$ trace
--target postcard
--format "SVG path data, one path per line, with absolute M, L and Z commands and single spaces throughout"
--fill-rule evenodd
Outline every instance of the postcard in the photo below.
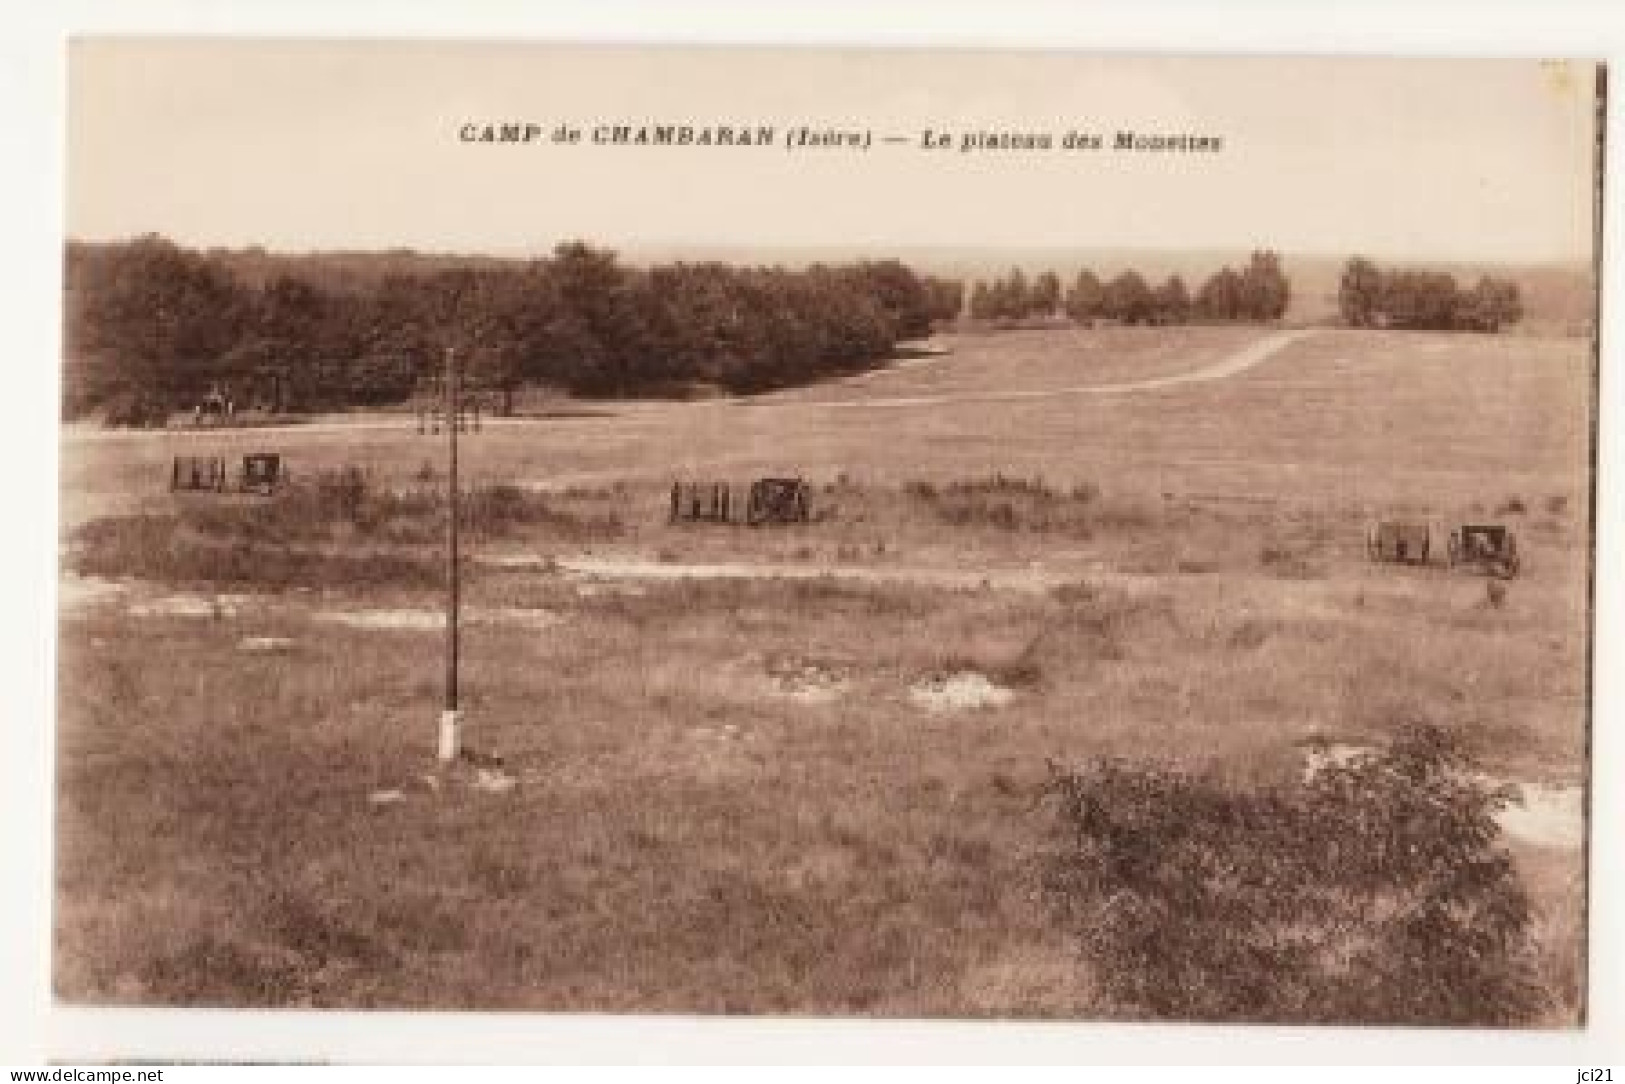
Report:
M 1604 72 L 1596 61 L 1131 55 L 1084 52 L 80 36 L 68 48 L 53 986 L 61 1006 L 1578 1029 L 1587 1022 L 1590 694 Z

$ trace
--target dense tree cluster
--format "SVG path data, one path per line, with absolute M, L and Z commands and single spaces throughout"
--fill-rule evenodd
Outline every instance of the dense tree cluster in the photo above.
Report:
M 1247 266 L 1239 271 L 1226 266 L 1208 278 L 1195 298 L 1195 311 L 1201 318 L 1212 320 L 1266 321 L 1280 319 L 1284 314 L 1290 300 L 1290 284 L 1281 268 L 1279 255 L 1270 250 L 1251 253 Z
M 1344 322 L 1353 327 L 1386 327 L 1427 330 L 1467 330 L 1493 333 L 1520 320 L 1524 314 L 1518 287 L 1513 281 L 1483 275 L 1471 289 L 1463 290 L 1449 272 L 1420 270 L 1383 270 L 1367 259 L 1355 256 L 1346 263 L 1339 287 L 1339 308 Z
M 1035 317 L 1054 316 L 1053 300 L 1047 310 L 1043 304 L 1042 291 L 1035 290 L 1024 272 L 1017 267 L 1007 276 L 987 282 L 979 281 L 973 286 L 969 303 L 970 314 L 973 319 L 991 321 L 1017 321 Z
M 1104 320 L 1125 324 L 1177 324 L 1192 321 L 1266 321 L 1280 319 L 1290 298 L 1290 287 L 1276 252 L 1253 252 L 1246 267 L 1238 271 L 1226 266 L 1208 278 L 1193 296 L 1181 275 L 1173 274 L 1154 286 L 1140 271 L 1128 269 L 1105 281 L 1090 269 L 1081 270 L 1064 292 L 1056 274 L 1046 271 L 1029 280 L 1019 267 L 998 280 L 976 283 L 971 293 L 970 314 L 973 319 L 1001 323 L 1064 317 L 1085 325 Z
M 526 384 L 545 384 L 596 397 L 664 392 L 702 383 L 740 392 L 790 384 L 873 365 L 889 356 L 898 341 L 927 335 L 936 321 L 954 318 L 960 306 L 960 284 L 921 275 L 894 259 L 792 270 L 678 262 L 641 269 L 621 264 L 613 253 L 579 242 L 562 244 L 545 260 L 458 264 L 395 253 L 383 274 L 325 281 L 293 259 L 278 271 L 275 257 L 255 257 L 256 276 L 240 275 L 234 254 L 196 251 L 150 236 L 119 244 L 70 244 L 67 253 L 67 355 L 64 407 L 71 417 L 99 407 L 138 419 L 189 405 L 217 386 L 276 410 L 326 409 L 403 400 L 436 365 L 447 347 L 462 351 L 472 384 L 509 393 Z

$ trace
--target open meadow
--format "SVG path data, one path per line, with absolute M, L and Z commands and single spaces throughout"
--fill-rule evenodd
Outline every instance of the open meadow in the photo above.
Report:
M 1299 786 L 1310 765 L 1382 749 L 1422 725 L 1453 734 L 1477 778 L 1518 787 L 1497 823 L 1532 910 L 1515 955 L 1535 988 L 1511 1022 L 1572 1026 L 1582 1011 L 1592 356 L 1581 338 L 1185 326 L 963 334 L 877 373 L 744 399 L 583 403 L 554 417 L 491 420 L 461 445 L 467 490 L 462 691 L 469 743 L 492 761 L 436 772 L 433 746 L 443 678 L 441 438 L 419 435 L 412 417 L 375 414 L 261 430 L 64 431 L 55 986 L 61 999 L 83 1003 L 1072 1018 L 1186 1016 L 1376 1022 L 1333 1004 L 1296 1011 L 1244 990 L 1187 1003 L 1123 985 L 1118 961 L 1080 941 L 1053 903 L 1057 773 L 1086 762 L 1155 766 L 1240 792 Z M 1381 518 L 1511 526 L 1524 561 L 1516 579 L 1368 561 L 1365 530 Z M 748 482 L 762 476 L 802 476 L 812 487 L 811 523 L 762 528 L 666 522 L 673 480 Z M 275 497 L 169 493 L 172 456 L 281 452 L 292 482 Z M 1219 895 L 1168 905 L 1199 925 Z M 1461 1021 L 1502 1022 L 1494 1006 L 1465 1006 Z M 365 472 L 350 490 L 333 483 L 348 466 Z

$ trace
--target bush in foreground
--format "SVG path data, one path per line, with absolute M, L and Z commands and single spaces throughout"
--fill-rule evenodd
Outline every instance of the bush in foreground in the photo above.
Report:
M 1109 761 L 1053 775 L 1049 789 L 1059 815 L 1059 838 L 1047 858 L 1045 888 L 1104 993 L 1122 1014 L 1164 1019 L 1246 1022 L 1483 1026 L 1529 1024 L 1540 1014 L 1543 999 L 1530 940 L 1531 904 L 1499 839 L 1494 815 L 1509 796 L 1474 779 L 1452 739 L 1429 727 L 1399 737 L 1388 749 L 1329 764 L 1288 785 L 1252 787 L 1156 767 Z

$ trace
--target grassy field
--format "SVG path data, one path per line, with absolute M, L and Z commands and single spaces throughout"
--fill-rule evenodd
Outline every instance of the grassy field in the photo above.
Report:
M 1078 389 L 1187 372 L 1223 358 L 1255 336 L 1232 328 L 1013 333 L 956 340 L 951 357 L 749 403 L 609 404 L 605 416 L 493 425 L 464 443 L 471 486 L 514 483 L 531 494 L 472 526 L 464 684 L 470 743 L 503 756 L 501 770 L 431 773 L 441 673 L 434 566 L 436 509 L 393 498 L 379 519 L 272 514 L 165 492 L 170 455 L 282 450 L 299 481 L 345 464 L 368 467 L 375 490 L 410 487 L 441 449 L 408 428 L 308 425 L 277 433 L 70 434 L 63 455 L 66 564 L 95 577 L 64 582 L 59 763 L 57 991 L 73 1002 L 1099 1018 L 1119 1013 L 1040 899 L 1038 866 L 1055 827 L 1040 797 L 1050 766 L 1109 756 L 1168 763 L 1248 787 L 1300 776 L 1306 742 L 1370 747 L 1418 721 L 1452 728 L 1481 767 L 1502 780 L 1574 786 L 1584 773 L 1589 355 L 1580 341 L 1322 331 L 1225 380 L 1116 395 Z M 1497 598 L 1480 575 L 1368 564 L 1364 525 L 1390 512 L 1448 523 L 1487 518 L 1518 530 L 1526 571 Z M 1580 851 L 1511 840 L 1536 905 L 1548 1023 L 1572 1023 L 1578 1011 Z M 814 524 L 754 530 L 665 524 L 665 491 L 674 476 L 742 481 L 757 473 L 799 473 L 815 484 Z M 764 564 L 838 574 L 821 578 L 667 579 L 569 571 L 586 556 L 606 567 Z

